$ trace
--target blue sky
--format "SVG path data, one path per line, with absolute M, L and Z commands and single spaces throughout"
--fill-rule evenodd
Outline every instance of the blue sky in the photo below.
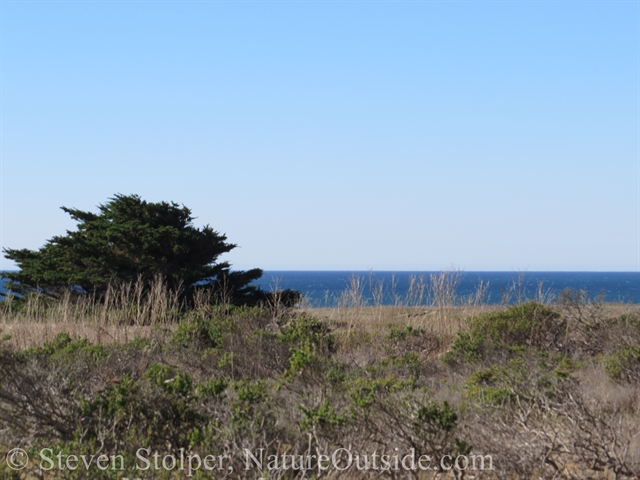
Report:
M 241 247 L 224 256 L 237 268 L 345 270 L 436 270 L 453 267 L 468 270 L 639 270 L 639 2 L 465 1 L 381 2 L 353 1 L 229 2 L 206 1 L 1 1 L 2 113 L 1 246 L 38 249 L 47 239 L 75 226 L 59 206 L 91 210 L 117 193 L 135 193 L 150 201 L 172 200 L 192 208 L 198 226 L 209 224 Z M 16 267 L 3 258 L 0 269 Z

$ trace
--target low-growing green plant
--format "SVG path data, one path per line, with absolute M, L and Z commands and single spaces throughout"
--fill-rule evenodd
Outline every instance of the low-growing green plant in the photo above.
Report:
M 293 320 L 283 328 L 280 337 L 281 341 L 288 344 L 302 344 L 308 342 L 315 345 L 323 350 L 330 352 L 334 350 L 334 339 L 330 329 L 326 323 L 315 318 L 307 314 L 303 314 Z
M 352 402 L 358 407 L 365 410 L 370 408 L 376 400 L 377 396 L 415 388 L 415 378 L 403 380 L 398 380 L 395 376 L 391 375 L 385 377 L 376 379 L 356 378 L 351 381 L 351 386 L 350 394 Z
M 290 348 L 289 367 L 285 374 L 285 378 L 290 379 L 297 375 L 302 374 L 304 370 L 312 365 L 313 361 L 317 358 L 316 351 L 316 346 L 312 342 L 308 341 L 302 344 L 299 348 Z
M 535 302 L 528 302 L 523 304 L 511 306 L 507 310 L 482 314 L 470 320 L 470 330 L 477 335 L 481 335 L 497 344 L 513 346 L 530 346 L 538 348 L 544 348 L 554 341 L 566 328 L 564 323 L 559 314 L 549 307 Z
M 347 369 L 347 365 L 343 362 L 335 360 L 333 360 L 330 367 L 325 371 L 324 376 L 328 381 L 335 385 L 341 384 L 345 381 L 347 377 L 346 373 Z
M 151 347 L 152 345 L 152 341 L 148 338 L 143 337 L 139 337 L 134 339 L 129 342 L 129 345 L 136 349 L 141 350 L 143 350 Z
M 97 416 L 104 418 L 124 418 L 136 411 L 136 400 L 139 390 L 139 385 L 133 381 L 130 375 L 126 374 L 123 378 L 118 381 L 104 390 L 95 398 L 91 400 L 83 400 L 81 406 L 81 413 L 84 417 L 91 418 Z
M 626 380 L 631 381 L 640 379 L 640 346 L 632 347 L 625 344 L 620 347 L 609 356 L 604 359 L 604 368 L 611 378 L 618 381 Z
M 625 325 L 630 326 L 635 326 L 640 325 L 640 315 L 636 313 L 632 313 L 626 314 L 620 314 L 619 318 Z
M 463 361 L 473 363 L 479 360 L 483 354 L 484 336 L 471 333 L 472 332 L 462 332 L 458 333 L 450 350 L 442 356 L 442 361 L 449 365 L 455 364 L 456 362 Z
M 159 364 L 151 364 L 144 374 L 144 378 L 148 379 L 153 384 L 157 385 L 167 392 L 176 395 L 188 396 L 191 392 L 193 383 L 191 378 L 188 374 L 179 372 L 175 367 Z
M 198 317 L 190 319 L 179 324 L 171 340 L 172 343 L 183 347 L 215 348 L 222 344 L 225 334 L 233 330 L 233 323 L 229 317 L 223 317 L 215 316 L 213 317 L 199 316 Z
M 194 408 L 194 396 L 190 395 L 192 382 L 188 375 L 179 373 L 167 365 L 152 364 L 140 380 L 133 380 L 131 375 L 127 374 L 117 382 L 109 386 L 93 398 L 86 398 L 82 400 L 80 413 L 84 427 L 84 437 L 88 439 L 98 439 L 108 435 L 113 443 L 134 443 L 149 446 L 161 447 L 168 441 L 177 446 L 185 443 L 185 432 L 204 421 Z
M 244 421 L 249 420 L 255 417 L 255 413 L 257 406 L 266 400 L 268 396 L 264 382 L 260 381 L 255 382 L 247 380 L 242 380 L 233 384 L 233 388 L 236 392 L 236 396 L 232 404 L 233 416 L 236 421 Z
M 552 357 L 552 368 L 553 366 L 552 375 L 561 378 L 568 378 L 570 375 L 572 373 L 582 366 L 582 362 L 577 362 L 566 356 L 561 353 L 558 353 Z
M 314 427 L 329 428 L 341 426 L 346 423 L 346 416 L 342 413 L 337 413 L 334 407 L 333 408 L 327 398 L 318 408 L 307 408 L 303 406 L 299 406 L 304 418 L 300 423 L 301 429 L 306 430 Z
M 233 362 L 234 356 L 232 352 L 224 352 L 220 357 L 218 361 L 218 367 L 223 368 L 227 367 L 231 367 L 233 366 Z
M 229 380 L 225 378 L 211 379 L 204 383 L 198 384 L 196 388 L 196 394 L 199 398 L 203 398 L 208 396 L 213 397 L 220 397 L 227 388 L 229 384 Z
M 77 362 L 79 358 L 94 364 L 102 360 L 107 356 L 105 348 L 101 345 L 93 344 L 85 339 L 72 340 L 68 333 L 63 332 L 56 335 L 52 341 L 43 345 L 42 347 L 34 347 L 23 351 L 21 355 L 28 356 L 42 356 L 47 357 L 62 364 L 68 364 Z
M 397 328 L 392 325 L 389 325 L 390 330 L 389 333 L 389 338 L 392 339 L 403 340 L 409 337 L 414 336 L 422 336 L 426 331 L 422 328 L 415 328 L 411 326 L 406 326 L 403 328 Z
M 458 417 L 446 400 L 440 404 L 437 402 L 431 402 L 418 408 L 414 425 L 419 430 L 426 430 L 432 434 L 437 434 L 441 432 L 450 432 L 456 428 Z
M 286 379 L 290 380 L 299 375 L 316 363 L 322 358 L 329 356 L 334 350 L 334 339 L 327 324 L 317 319 L 305 314 L 303 314 L 293 320 L 283 328 L 279 338 L 282 343 L 289 346 L 289 366 L 284 375 Z
M 487 352 L 503 352 L 508 355 L 518 354 L 530 347 L 543 349 L 557 345 L 560 336 L 565 333 L 566 329 L 565 321 L 561 319 L 560 315 L 549 307 L 533 302 L 529 302 L 519 305 L 512 306 L 503 311 L 485 313 L 469 319 L 469 330 L 465 332 L 459 332 L 450 350 L 441 358 L 444 362 L 451 365 L 459 361 L 475 362 L 486 356 Z
M 503 405 L 512 401 L 515 397 L 513 390 L 505 385 L 508 378 L 508 373 L 504 367 L 500 366 L 494 366 L 474 372 L 465 384 L 465 392 L 467 397 L 473 400 L 492 405 Z

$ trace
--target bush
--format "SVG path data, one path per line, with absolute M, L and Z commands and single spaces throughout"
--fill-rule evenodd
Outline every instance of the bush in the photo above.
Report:
M 328 429 L 341 426 L 345 424 L 346 418 L 343 413 L 337 413 L 335 410 L 330 404 L 329 400 L 325 400 L 321 406 L 317 408 L 306 408 L 302 405 L 300 408 L 304 418 L 301 422 L 300 425 L 303 430 L 313 429 L 313 427 L 319 427 L 324 429 Z
M 430 404 L 421 406 L 416 413 L 417 419 L 414 425 L 420 430 L 426 430 L 433 434 L 438 434 L 441 432 L 450 432 L 456 428 L 458 417 L 451 407 L 445 400 L 441 405 L 436 402 L 431 402 Z
M 25 350 L 22 355 L 26 356 L 45 357 L 59 364 L 76 364 L 82 362 L 91 364 L 93 365 L 107 357 L 105 349 L 102 345 L 93 344 L 84 339 L 73 341 L 68 333 L 63 332 L 56 335 L 51 343 L 46 343 L 41 347 L 37 347 Z
M 173 367 L 166 365 L 156 364 L 152 364 L 144 374 L 144 378 L 150 380 L 152 384 L 154 384 L 160 387 L 164 390 L 169 393 L 186 397 L 191 393 L 192 387 L 192 379 L 188 374 L 180 373 Z
M 483 358 L 491 351 L 501 352 L 507 356 L 527 348 L 546 349 L 559 346 L 559 341 L 566 330 L 566 325 L 558 313 L 546 306 L 533 302 L 529 302 L 521 305 L 511 306 L 507 310 L 483 314 L 469 320 L 469 331 L 458 333 L 450 351 L 443 356 L 443 361 L 450 365 L 460 361 L 475 362 Z
M 623 345 L 608 357 L 604 361 L 604 368 L 611 378 L 618 381 L 637 382 L 640 380 L 640 346 L 632 347 L 628 345 Z
M 334 339 L 329 326 L 325 323 L 306 314 L 303 314 L 293 320 L 283 328 L 280 338 L 285 344 L 296 344 L 300 345 L 309 342 L 324 351 L 331 352 L 334 347 Z
M 227 317 L 215 317 L 211 318 L 203 317 L 198 317 L 183 322 L 179 324 L 171 340 L 173 344 L 183 347 L 210 348 L 216 348 L 220 346 L 224 339 L 224 335 L 233 329 L 233 321 Z
M 291 321 L 288 325 L 284 327 L 280 336 L 280 341 L 289 346 L 289 367 L 285 374 L 285 378 L 290 380 L 294 377 L 301 374 L 334 350 L 334 339 L 329 328 L 326 323 L 320 321 L 308 315 L 304 314 Z
M 496 344 L 510 346 L 529 346 L 539 348 L 547 348 L 555 343 L 558 337 L 564 332 L 565 326 L 564 321 L 560 320 L 560 315 L 549 307 L 533 302 L 528 302 L 521 305 L 513 306 L 504 311 L 483 314 L 471 320 L 470 324 L 472 335 L 487 337 Z
M 507 373 L 503 367 L 498 367 L 492 366 L 492 367 L 474 372 L 465 384 L 466 394 L 470 399 L 489 404 L 496 405 L 503 405 L 512 401 L 516 397 L 511 389 L 504 385 L 505 381 L 508 377 Z

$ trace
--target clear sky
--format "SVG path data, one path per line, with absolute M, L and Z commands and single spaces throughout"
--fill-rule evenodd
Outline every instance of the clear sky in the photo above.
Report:
M 209 224 L 241 247 L 223 257 L 238 268 L 309 270 L 433 270 L 454 267 L 466 270 L 639 270 L 639 2 L 605 1 L 3 1 L 1 5 L 1 246 L 38 249 L 49 238 L 75 226 L 59 206 L 92 210 L 115 194 L 138 194 L 147 201 L 174 201 L 192 208 L 198 226 Z M 16 265 L 3 258 L 0 269 L 13 269 Z

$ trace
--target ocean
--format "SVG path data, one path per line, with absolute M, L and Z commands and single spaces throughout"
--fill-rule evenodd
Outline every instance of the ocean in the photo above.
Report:
M 590 299 L 602 295 L 606 302 L 622 302 L 640 304 L 640 272 L 477 272 L 455 271 L 445 273 L 420 271 L 412 272 L 368 271 L 265 271 L 263 277 L 256 282 L 262 289 L 271 290 L 275 287 L 302 291 L 307 305 L 320 307 L 354 303 L 391 305 L 396 304 L 426 304 L 433 299 L 434 285 L 441 299 L 445 295 L 455 302 L 465 303 L 471 299 L 479 299 L 488 304 L 511 303 L 526 300 L 538 300 L 553 301 L 564 289 L 583 290 Z
M 427 305 L 437 297 L 455 303 L 465 303 L 476 300 L 488 304 L 511 303 L 527 300 L 553 301 L 564 289 L 583 290 L 590 299 L 602 295 L 606 302 L 619 302 L 640 304 L 640 272 L 477 272 L 455 271 L 445 273 L 422 271 L 411 272 L 403 271 L 265 271 L 263 277 L 254 283 L 267 291 L 277 288 L 302 291 L 306 305 L 317 307 L 348 305 L 391 305 L 395 304 L 416 305 Z M 0 296 L 3 292 L 4 279 L 0 279 Z

